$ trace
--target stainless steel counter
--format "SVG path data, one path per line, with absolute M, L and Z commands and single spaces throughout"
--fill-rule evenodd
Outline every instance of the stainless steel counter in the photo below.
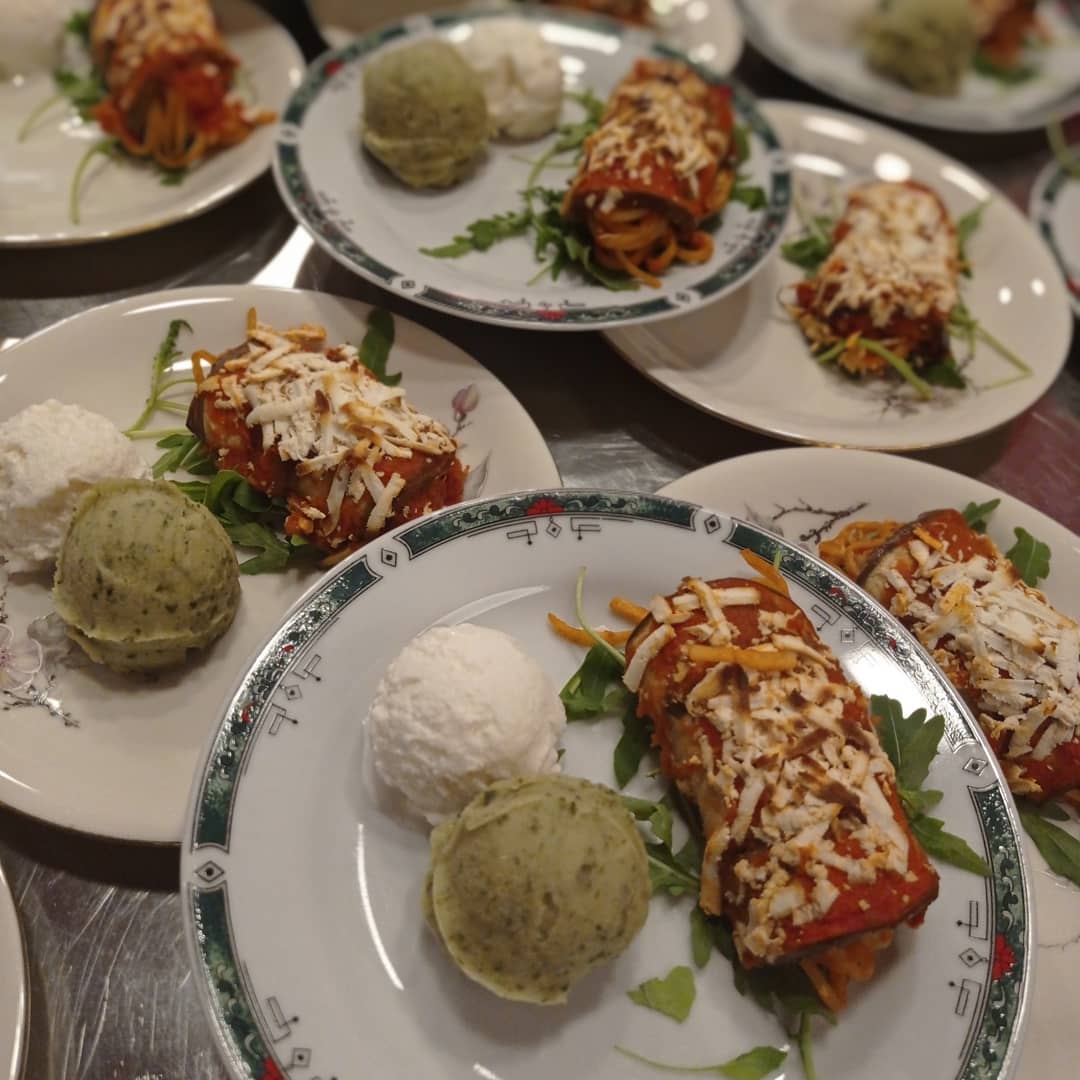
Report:
M 0 339 L 24 337 L 58 320 L 110 299 L 180 284 L 259 281 L 341 293 L 384 304 L 454 341 L 501 378 L 520 399 L 549 442 L 566 484 L 651 490 L 710 461 L 780 445 L 777 441 L 710 418 L 664 393 L 621 361 L 598 333 L 551 336 L 460 321 L 387 295 L 347 273 L 318 250 L 309 250 L 294 266 L 301 241 L 272 263 L 294 229 L 267 176 L 228 203 L 194 221 L 144 236 L 80 248 L 0 253 Z M 223 1080 L 226 1076 L 194 993 L 179 917 L 177 849 L 122 845 L 71 834 L 0 809 L 0 853 L 22 920 L 30 960 L 31 1014 L 26 1076 L 35 1080 Z M 984 480 L 1026 500 L 1080 533 L 1080 343 L 1074 341 L 1069 363 L 1047 396 L 1011 425 L 959 446 L 916 455 Z M 990 139 L 950 136 L 927 139 L 975 168 L 1024 208 L 1030 184 L 1049 156 L 1041 136 Z M 759 96 L 822 100 L 747 51 L 737 73 Z M 311 54 L 312 40 L 298 21 L 301 40 Z M 271 5 L 296 17 L 294 3 Z

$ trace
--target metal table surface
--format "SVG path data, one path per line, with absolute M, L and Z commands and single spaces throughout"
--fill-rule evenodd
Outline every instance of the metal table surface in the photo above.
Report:
M 292 222 L 267 175 L 226 204 L 190 222 L 138 237 L 79 248 L 0 252 L 0 340 L 20 338 L 103 301 L 183 284 L 259 281 L 339 293 L 386 305 L 459 344 L 506 383 L 540 426 L 567 484 L 653 490 L 688 471 L 715 460 L 781 445 L 776 441 L 709 417 L 666 394 L 624 363 L 597 333 L 553 335 L 461 321 L 388 295 L 354 277 L 294 234 Z M 60 830 L 0 808 L 0 855 L 19 909 L 28 951 L 31 1002 L 26 1077 L 35 1080 L 224 1080 L 226 1075 L 195 994 L 183 939 L 178 892 L 178 850 L 106 842 Z M 1075 339 L 1066 369 L 1039 403 L 1012 424 L 961 445 L 914 455 L 997 485 L 1080 532 L 1080 342 Z M 1031 183 L 1049 155 L 1042 136 L 985 138 L 915 132 L 975 168 L 1024 208 Z M 756 57 L 748 47 L 736 74 L 759 95 L 828 102 Z M 268 2 L 290 25 L 310 58 L 320 47 L 298 4 Z

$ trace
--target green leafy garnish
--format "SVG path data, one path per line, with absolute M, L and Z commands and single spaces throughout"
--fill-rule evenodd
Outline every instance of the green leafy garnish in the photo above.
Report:
M 623 795 L 622 802 L 636 819 L 648 823 L 653 837 L 645 842 L 650 881 L 653 893 L 663 892 L 676 898 L 687 893 L 696 894 L 700 884 L 698 870 L 701 858 L 700 847 L 693 837 L 676 853 L 672 846 L 673 815 L 670 801 L 655 802 Z
M 376 377 L 379 381 L 389 386 L 399 385 L 402 377 L 402 373 L 388 374 L 387 369 L 388 358 L 395 339 L 395 326 L 393 317 L 387 310 L 376 308 L 370 312 L 367 321 L 368 329 L 358 350 L 360 360 Z
M 521 235 L 526 232 L 532 222 L 532 213 L 526 209 L 521 211 L 496 214 L 489 218 L 479 219 L 466 226 L 464 234 L 456 235 L 451 243 L 436 248 L 420 248 L 420 253 L 437 258 L 456 258 L 473 251 L 485 251 L 498 241 Z
M 572 722 L 596 717 L 614 710 L 625 704 L 629 692 L 622 683 L 623 664 L 613 656 L 609 649 L 594 644 L 590 649 L 581 665 L 570 678 L 560 692 L 560 698 L 565 708 L 568 720 Z
M 90 118 L 91 110 L 108 96 L 108 91 L 102 78 L 95 69 L 81 74 L 62 68 L 56 70 L 53 75 L 57 88 L 78 111 L 84 119 Z
M 750 157 L 750 149 L 749 134 L 745 125 L 736 123 L 733 127 L 733 142 L 736 154 L 736 165 L 742 165 Z
M 167 168 L 163 166 L 159 166 L 159 181 L 162 186 L 178 186 L 188 176 L 188 169 L 186 166 L 174 168 Z
M 657 1011 L 681 1023 L 685 1021 L 689 1015 L 696 996 L 696 990 L 693 972 L 689 967 L 681 965 L 674 968 L 663 978 L 655 978 L 645 981 L 635 989 L 628 992 L 627 996 L 635 1003 Z
M 201 503 L 216 516 L 235 546 L 257 550 L 258 554 L 240 563 L 240 573 L 255 574 L 282 570 L 296 556 L 310 550 L 306 542 L 297 538 L 283 539 L 279 534 L 285 514 L 284 505 L 268 497 L 253 487 L 238 473 L 232 470 L 219 470 L 209 482 L 179 482 L 178 487 L 194 501 Z
M 949 314 L 949 328 L 952 333 L 966 340 L 970 348 L 973 348 L 976 340 L 981 341 L 997 352 L 1024 376 L 1031 375 L 1031 368 L 1024 360 L 988 331 L 975 318 L 963 302 L 958 302 Z M 1001 383 L 994 385 L 1005 385 Z
M 807 277 L 812 276 L 831 253 L 833 245 L 832 237 L 835 221 L 831 217 L 819 215 L 807 218 L 804 234 L 781 245 L 781 254 L 784 259 L 802 269 Z
M 695 904 L 690 911 L 690 933 L 691 953 L 695 966 L 699 969 L 704 969 L 712 955 L 715 945 L 713 934 L 708 918 L 699 905 Z
M 859 338 L 858 342 L 861 347 L 885 360 L 923 399 L 928 400 L 933 397 L 933 392 L 929 384 L 916 373 L 908 361 L 876 341 L 866 338 Z
M 967 387 L 967 382 L 952 356 L 946 356 L 945 358 L 923 368 L 921 374 L 925 381 L 930 384 L 961 389 Z
M 980 505 L 972 501 L 967 504 L 962 512 L 966 522 L 975 532 L 984 533 L 990 516 L 1000 503 L 1000 499 L 996 498 Z
M 623 721 L 623 732 L 615 748 L 613 759 L 614 774 L 618 787 L 622 790 L 637 774 L 641 762 L 651 746 L 652 724 L 647 718 L 637 715 L 636 700 L 632 695 L 624 710 Z
M 170 433 L 156 442 L 157 447 L 166 451 L 152 466 L 152 474 L 155 479 L 159 479 L 167 473 L 182 471 L 195 475 L 211 475 L 216 472 L 216 465 L 211 454 L 199 438 L 194 433 Z M 195 501 L 204 501 L 200 498 Z
M 177 340 L 181 331 L 193 332 L 190 324 L 181 318 L 170 321 L 166 335 L 159 346 L 153 360 L 150 391 L 140 417 L 123 433 L 129 437 L 142 431 L 153 415 L 158 409 L 186 415 L 187 407 L 163 399 L 163 394 L 175 386 L 194 381 L 192 377 L 185 376 L 166 379 L 171 366 L 184 354 L 177 346 Z M 164 440 L 157 445 L 177 446 L 175 442 L 166 444 Z M 169 466 L 161 471 L 171 471 L 180 466 Z
M 687 1066 L 673 1065 L 656 1061 L 621 1046 L 615 1046 L 616 1050 L 628 1058 L 661 1071 L 686 1074 L 711 1074 L 731 1080 L 763 1080 L 778 1069 L 786 1059 L 787 1052 L 771 1046 L 759 1046 L 725 1063 L 700 1066 Z
M 1015 86 L 1029 81 L 1038 76 L 1038 68 L 1033 65 L 1004 66 L 996 62 L 983 50 L 979 49 L 975 54 L 972 64 L 973 69 L 978 75 L 996 80 L 1006 86 Z
M 942 716 L 927 718 L 925 709 L 919 709 L 905 717 L 899 702 L 886 696 L 872 695 L 870 703 L 871 713 L 878 718 L 878 732 L 882 746 L 896 771 L 898 793 L 912 830 L 928 854 L 960 868 L 985 877 L 990 873 L 988 865 L 963 839 L 945 831 L 943 821 L 927 814 L 942 798 L 942 792 L 922 789 L 944 733 L 945 724 Z
M 763 208 L 769 203 L 766 193 L 760 186 L 737 183 L 732 190 L 730 197 L 731 201 L 742 203 L 753 212 Z
M 1047 544 L 1038 540 L 1021 527 L 1015 527 L 1016 543 L 1004 554 L 1014 565 L 1025 582 L 1030 586 L 1034 587 L 1038 585 L 1039 581 L 1049 576 L 1051 552 Z
M 983 215 L 989 204 L 989 199 L 961 216 L 956 223 L 956 233 L 960 258 L 965 276 L 971 277 L 971 265 L 967 253 L 967 246 L 972 236 L 981 224 Z
M 72 179 L 69 198 L 69 216 L 72 223 L 76 225 L 80 224 L 79 198 L 83 177 L 88 167 L 96 156 L 115 157 L 120 151 L 120 141 L 111 137 L 106 137 L 92 144 L 83 155 L 75 169 Z
M 74 11 L 64 25 L 65 32 L 74 36 L 82 42 L 85 46 L 89 47 L 92 15 L 90 10 Z
M 1068 820 L 1068 814 L 1052 804 L 1034 804 L 1027 800 L 1016 800 L 1020 817 L 1026 831 L 1053 871 L 1080 886 L 1080 840 L 1045 818 L 1053 816 L 1058 820 Z

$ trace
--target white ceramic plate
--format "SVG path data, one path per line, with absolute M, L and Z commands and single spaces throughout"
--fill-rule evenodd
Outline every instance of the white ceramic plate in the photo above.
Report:
M 734 69 L 743 48 L 742 28 L 732 0 L 651 0 L 651 27 L 663 42 L 721 73 L 727 73 Z M 355 36 L 387 21 L 432 8 L 428 0 L 369 0 L 359 5 L 352 0 L 307 0 L 314 20 L 325 40 L 334 48 L 343 47 Z M 509 0 L 491 0 L 486 3 L 469 3 L 468 7 L 513 7 Z
M 1023 215 L 1007 199 L 962 164 L 888 128 L 845 114 L 797 103 L 773 101 L 762 105 L 793 162 L 795 195 L 811 208 L 828 209 L 850 187 L 873 178 L 900 180 L 910 177 L 928 183 L 942 196 L 954 218 L 991 199 L 969 247 L 975 274 L 962 282 L 962 297 L 985 328 L 1021 355 L 1034 370 L 1031 376 L 1006 386 L 990 387 L 1017 372 L 995 352 L 980 343 L 965 372 L 973 386 L 963 390 L 936 387 L 934 399 L 925 403 L 903 384 L 887 379 L 857 381 L 813 361 L 802 335 L 777 300 L 780 290 L 800 280 L 801 272 L 777 255 L 746 287 L 704 310 L 657 325 L 609 331 L 608 340 L 633 365 L 664 388 L 705 411 L 747 427 L 795 441 L 895 450 L 954 443 L 1004 424 L 1034 403 L 1053 382 L 1067 358 L 1072 328 L 1064 286 L 1056 264 Z M 793 217 L 790 234 L 800 231 Z
M 820 538 L 833 535 L 850 520 L 908 519 L 943 505 L 962 509 L 970 501 L 982 503 L 998 497 L 1002 501 L 989 520 L 988 534 L 1006 551 L 1014 542 L 1013 528 L 1021 527 L 1051 546 L 1051 575 L 1041 586 L 1058 609 L 1080 618 L 1080 538 L 1043 514 L 1012 497 L 967 476 L 902 457 L 847 450 L 800 448 L 763 452 L 730 459 L 696 471 L 664 487 L 664 495 L 728 509 L 815 551 Z M 1017 1075 L 1022 1080 L 1072 1075 L 1080 1052 L 1080 1039 L 1071 1005 L 1080 940 L 1080 890 L 1050 871 L 1036 847 L 1024 838 L 1032 873 L 1039 946 L 1031 1022 Z
M 202 213 L 232 195 L 259 176 L 270 165 L 274 124 L 257 129 L 242 143 L 210 157 L 196 167 L 177 186 L 163 186 L 154 169 L 124 157 L 116 161 L 98 157 L 85 174 L 80 193 L 80 224 L 72 223 L 69 207 L 71 180 L 83 153 L 103 136 L 96 123 L 83 123 L 74 112 L 59 104 L 44 116 L 21 143 L 16 141 L 18 131 L 34 108 L 56 92 L 50 73 L 36 73 L 14 82 L 0 83 L 0 139 L 4 176 L 0 205 L 0 245 L 72 244 L 117 237 L 150 230 Z M 288 31 L 249 0 L 222 0 L 214 6 L 229 47 L 238 55 L 257 104 L 280 113 L 304 69 L 303 57 Z
M 587 565 L 590 618 L 606 622 L 606 601 L 617 593 L 643 599 L 671 589 L 685 573 L 745 575 L 744 546 L 772 560 L 778 543 L 793 597 L 812 617 L 850 675 L 865 687 L 946 715 L 948 729 L 930 779 L 945 792 L 944 819 L 996 865 L 991 881 L 941 866 L 941 894 L 918 933 L 901 932 L 885 971 L 857 993 L 839 1025 L 815 1038 L 819 1074 L 838 1080 L 861 1078 L 872 1055 L 876 1080 L 1009 1076 L 1021 1029 L 1030 954 L 1025 875 L 1008 796 L 982 739 L 952 690 L 901 628 L 851 584 L 799 549 L 721 514 L 652 496 L 556 489 L 478 503 L 397 532 L 329 576 L 297 606 L 237 685 L 194 785 L 182 852 L 181 882 L 196 980 L 234 1077 L 272 1077 L 302 1066 L 323 1077 L 500 1077 L 515 1080 L 643 1080 L 656 1074 L 614 1053 L 616 1043 L 678 1065 L 723 1061 L 756 1045 L 787 1042 L 775 1019 L 735 992 L 725 961 L 716 958 L 697 978 L 697 1003 L 684 1025 L 630 1004 L 624 992 L 689 960 L 685 906 L 655 899 L 645 929 L 619 961 L 591 974 L 563 1008 L 542 1009 L 498 1000 L 457 972 L 422 923 L 420 897 L 428 860 L 426 831 L 399 818 L 376 786 L 365 734 L 365 713 L 385 665 L 415 634 L 434 624 L 473 620 L 514 634 L 560 686 L 583 655 L 549 630 L 546 611 L 571 612 L 577 568 Z M 569 726 L 563 771 L 611 784 L 617 721 Z M 656 798 L 660 789 L 643 771 L 629 789 Z M 784 1075 L 802 1075 L 793 1053 Z
M 1030 196 L 1029 213 L 1043 238 L 1054 253 L 1066 281 L 1074 313 L 1080 318 L 1080 228 L 1076 225 L 1080 218 L 1080 179 L 1074 178 L 1058 161 L 1051 161 L 1038 176 Z
M 175 843 L 180 836 L 185 804 L 198 756 L 231 683 L 269 630 L 319 575 L 315 570 L 242 577 L 243 600 L 233 628 L 195 663 L 152 682 L 114 675 L 94 665 L 59 671 L 52 696 L 80 726 L 67 726 L 44 707 L 20 707 L 0 714 L 0 800 L 34 816 L 82 831 L 131 840 Z M 0 355 L 0 420 L 51 395 L 103 414 L 124 428 L 138 416 L 149 385 L 150 362 L 171 319 L 186 318 L 195 331 L 181 340 L 181 346 L 219 351 L 243 339 L 246 311 L 251 305 L 271 325 L 292 326 L 306 321 L 327 327 L 331 340 L 360 342 L 369 306 L 324 294 L 241 286 L 210 286 L 151 294 L 98 308 L 48 329 Z M 558 473 L 543 439 L 522 407 L 500 382 L 458 348 L 429 331 L 398 317 L 389 369 L 404 372 L 403 386 L 416 406 L 459 430 L 462 461 L 472 469 L 468 490 L 500 493 L 557 481 Z M 49 607 L 49 576 L 12 575 L 7 596 L 8 622 L 18 632 Z M 475 409 L 455 417 L 455 394 L 473 385 Z M 161 453 L 148 439 L 138 445 L 150 461 Z
M 19 1080 L 25 1051 L 25 1039 L 28 1002 L 25 953 L 16 908 L 1 868 L 0 870 L 0 1076 L 6 1080 Z
M 1008 133 L 1040 128 L 1056 115 L 1068 115 L 1080 101 L 1080 27 L 1063 0 L 1040 3 L 1038 15 L 1052 42 L 1048 47 L 1028 50 L 1027 61 L 1038 66 L 1039 76 L 1010 87 L 970 71 L 963 79 L 958 96 L 942 98 L 914 92 L 870 70 L 855 39 L 858 18 L 876 6 L 876 0 L 771 0 L 767 4 L 750 0 L 736 0 L 748 40 L 769 59 L 790 74 L 848 104 L 903 122 L 934 128 L 979 133 Z
M 517 237 L 453 260 L 424 255 L 418 249 L 446 244 L 474 220 L 517 209 L 530 166 L 520 158 L 532 160 L 554 142 L 554 135 L 527 144 L 492 141 L 471 176 L 453 188 L 438 191 L 409 189 L 362 149 L 359 136 L 362 68 L 379 52 L 437 34 L 454 42 L 471 34 L 473 20 L 505 17 L 508 11 L 464 11 L 414 18 L 374 32 L 318 59 L 285 111 L 275 154 L 275 178 L 289 209 L 330 255 L 354 272 L 425 305 L 477 320 L 534 328 L 578 330 L 664 318 L 679 310 L 701 307 L 744 282 L 761 267 L 779 238 L 791 198 L 787 163 L 770 128 L 744 90 L 735 89 L 735 115 L 750 131 L 751 156 L 743 167 L 748 182 L 765 188 L 769 205 L 753 212 L 737 202 L 728 206 L 714 235 L 715 251 L 705 264 L 675 264 L 662 277 L 662 287 L 615 291 L 588 283 L 573 270 L 530 284 L 542 268 L 527 237 Z M 557 9 L 520 6 L 508 14 L 533 19 L 561 54 L 567 90 L 590 89 L 604 99 L 640 56 L 672 54 L 651 35 L 609 20 Z M 567 170 L 553 169 L 542 174 L 539 182 L 557 188 L 569 183 Z M 567 100 L 562 113 L 567 120 L 581 115 L 581 107 Z

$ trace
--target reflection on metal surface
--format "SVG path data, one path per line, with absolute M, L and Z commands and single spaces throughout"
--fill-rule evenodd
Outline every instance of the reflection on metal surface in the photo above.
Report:
M 404 986 L 390 960 L 382 940 L 375 920 L 367 883 L 364 844 L 364 823 L 357 823 L 357 873 L 362 905 L 370 934 L 378 956 L 392 984 L 399 990 L 403 990 Z
M 297 226 L 278 252 L 252 280 L 252 284 L 283 287 L 293 287 L 297 281 L 302 265 L 312 249 L 313 240 L 303 227 Z

